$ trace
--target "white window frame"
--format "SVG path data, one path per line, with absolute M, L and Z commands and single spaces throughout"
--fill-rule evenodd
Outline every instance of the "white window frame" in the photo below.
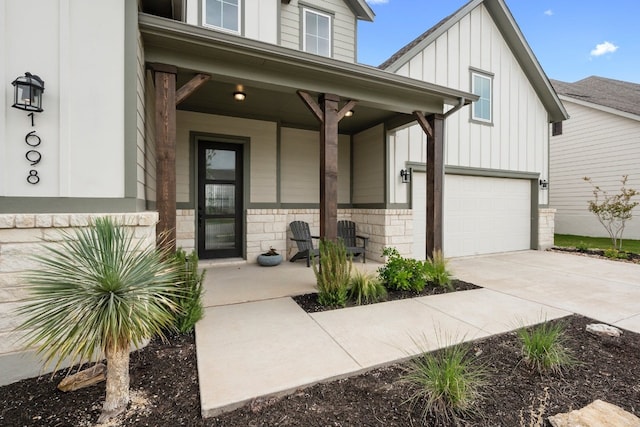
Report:
M 321 12 L 317 10 L 304 7 L 302 10 L 302 20 L 303 24 L 302 29 L 302 50 L 309 53 L 316 54 L 320 56 L 332 57 L 333 45 L 333 16 L 327 13 Z M 307 33 L 307 13 L 317 15 L 328 19 L 329 27 L 329 32 L 328 30 L 329 37 L 328 42 L 329 50 L 326 55 L 322 53 L 309 52 L 307 49 L 306 37 Z M 317 35 L 314 36 L 318 37 Z
M 476 71 L 471 71 L 471 93 L 481 96 L 476 89 L 476 77 L 482 78 L 489 82 L 489 96 L 488 100 L 489 106 L 489 117 L 487 118 L 476 115 L 476 103 L 473 104 L 471 110 L 471 120 L 484 123 L 493 123 L 493 75 Z M 487 99 L 481 97 L 478 101 Z
M 207 0 L 202 0 L 202 25 L 209 28 L 213 28 L 219 30 L 235 34 L 241 34 L 242 28 L 242 6 L 243 0 L 237 0 L 238 18 L 238 29 L 236 30 L 226 28 L 222 26 L 217 26 L 206 22 L 207 16 Z M 231 0 L 220 0 L 223 2 L 228 2 Z

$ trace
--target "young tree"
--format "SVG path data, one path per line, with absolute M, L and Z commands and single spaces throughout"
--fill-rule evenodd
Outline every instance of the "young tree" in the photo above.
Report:
M 585 176 L 583 179 L 592 185 L 593 191 L 594 199 L 588 202 L 588 210 L 596 215 L 597 219 L 601 223 L 608 233 L 611 239 L 614 248 L 620 250 L 622 247 L 622 238 L 626 223 L 626 221 L 631 220 L 633 210 L 640 202 L 630 200 L 635 196 L 640 194 L 637 190 L 625 187 L 629 176 L 624 174 L 621 180 L 622 186 L 619 193 L 611 195 L 592 182 L 591 178 Z
M 45 255 L 35 257 L 42 266 L 24 276 L 30 284 L 31 295 L 18 311 L 28 319 L 18 328 L 27 332 L 27 344 L 35 347 L 43 355 L 46 365 L 54 361 L 56 370 L 64 358 L 70 357 L 73 363 L 107 357 L 106 397 L 98 423 L 104 422 L 125 410 L 129 402 L 129 354 L 131 345 L 139 345 L 144 340 L 156 335 L 162 336 L 162 330 L 172 325 L 176 309 L 174 301 L 178 279 L 175 264 L 165 260 L 167 254 L 134 241 L 133 232 L 109 218 L 98 218 L 92 226 L 65 233 L 61 245 L 56 247 L 45 247 Z

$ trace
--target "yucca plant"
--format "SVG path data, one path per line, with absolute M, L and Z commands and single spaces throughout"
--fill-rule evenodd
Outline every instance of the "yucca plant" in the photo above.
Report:
M 319 245 L 319 258 L 314 256 L 312 266 L 316 277 L 318 290 L 318 303 L 324 306 L 335 307 L 341 307 L 346 305 L 348 295 L 349 285 L 352 267 L 352 257 L 348 255 L 343 241 L 334 242 L 329 240 L 321 239 Z
M 27 318 L 18 328 L 26 332 L 26 344 L 33 346 L 42 354 L 47 365 L 54 362 L 57 370 L 64 358 L 69 357 L 73 363 L 105 357 L 107 361 L 106 397 L 98 423 L 104 422 L 126 409 L 129 402 L 129 352 L 132 345 L 139 345 L 145 340 L 162 333 L 174 320 L 176 307 L 174 300 L 178 291 L 176 284 L 179 280 L 174 262 L 166 261 L 168 254 L 134 240 L 133 231 L 109 218 L 98 218 L 91 226 L 63 233 L 63 239 L 59 246 L 44 246 L 45 254 L 35 257 L 41 266 L 24 276 L 29 284 L 30 296 L 18 312 Z
M 202 302 L 203 284 L 206 270 L 198 271 L 198 257 L 194 250 L 188 256 L 183 249 L 178 248 L 175 253 L 174 257 L 180 277 L 180 286 L 182 290 L 175 298 L 175 303 L 180 309 L 176 316 L 175 325 L 179 332 L 186 333 L 190 332 L 194 329 L 195 325 L 204 315 L 204 310 Z
M 423 352 L 408 362 L 400 381 L 410 385 L 413 394 L 406 400 L 413 405 L 422 406 L 422 418 L 425 423 L 430 414 L 444 424 L 449 425 L 449 421 L 455 420 L 459 417 L 474 411 L 475 405 L 483 397 L 482 387 L 487 383 L 487 370 L 485 366 L 473 359 L 470 345 L 464 343 L 449 346 L 435 352 Z
M 578 362 L 565 345 L 564 330 L 564 326 L 562 322 L 545 322 L 529 328 L 523 327 L 517 330 L 517 334 L 522 347 L 522 358 L 527 365 L 541 373 L 548 372 L 559 372 L 565 368 Z
M 350 280 L 349 297 L 359 305 L 379 301 L 385 299 L 387 295 L 386 289 L 379 279 L 372 274 L 367 274 L 357 270 L 356 272 Z
M 441 250 L 434 250 L 432 256 L 427 259 L 426 265 L 428 281 L 433 283 L 438 286 L 443 287 L 449 290 L 453 290 L 452 279 L 451 273 L 448 269 L 448 260 L 446 260 Z

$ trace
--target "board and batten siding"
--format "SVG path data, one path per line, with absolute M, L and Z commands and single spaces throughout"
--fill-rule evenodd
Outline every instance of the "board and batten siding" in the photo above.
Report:
M 319 203 L 320 189 L 320 162 L 319 133 L 315 131 L 289 128 L 281 128 L 281 203 Z M 350 137 L 346 135 L 339 135 L 338 152 L 338 203 L 350 203 Z
M 0 0 L 0 76 L 5 85 L 3 102 L 0 108 L 0 196 L 13 197 L 123 198 L 125 194 L 125 131 L 124 127 L 125 65 L 125 0 L 105 2 L 46 2 Z M 25 111 L 11 108 L 13 94 L 12 81 L 27 71 L 39 75 L 44 81 L 43 112 L 34 114 L 34 127 Z M 25 160 L 25 153 L 32 148 L 25 144 L 25 135 L 34 130 L 42 139 L 38 149 L 42 156 L 41 162 L 32 168 Z M 30 169 L 37 170 L 40 180 L 35 186 L 26 181 Z M 25 26 L 25 12 L 28 16 L 28 31 Z M 85 87 L 91 90 L 76 90 Z
M 385 155 L 385 133 L 383 125 L 378 125 L 353 136 L 353 185 L 352 204 L 380 204 L 385 202 L 385 193 L 384 188 L 385 184 L 384 177 L 385 167 L 384 163 Z
M 608 237 L 604 228 L 593 214 L 588 211 L 588 201 L 593 199 L 592 187 L 582 179 L 586 176 L 591 177 L 594 183 L 611 194 L 617 194 L 621 186 L 621 179 L 624 174 L 630 176 L 626 186 L 640 190 L 640 117 L 636 120 L 575 103 L 565 97 L 561 97 L 570 117 L 563 125 L 562 135 L 552 136 L 550 152 L 551 173 L 549 181 L 550 207 L 556 208 L 555 227 L 556 233 Z M 635 239 L 640 239 L 640 208 L 635 208 L 634 212 L 635 218 L 628 222 L 623 237 Z
M 334 59 L 350 62 L 355 62 L 356 56 L 356 18 L 353 12 L 343 0 L 306 0 L 302 2 L 293 0 L 288 4 L 281 4 L 281 19 L 280 34 L 282 46 L 297 50 L 302 50 L 301 32 L 302 28 L 302 7 L 308 7 L 332 15 L 332 54 Z
M 207 114 L 178 110 L 176 117 L 177 124 L 176 139 L 176 180 L 177 188 L 176 199 L 178 203 L 186 203 L 194 200 L 195 195 L 190 193 L 190 177 L 195 179 L 194 174 L 195 165 L 190 165 L 190 132 L 204 133 L 231 138 L 244 138 L 248 139 L 250 154 L 250 165 L 244 164 L 245 168 L 249 167 L 249 183 L 245 182 L 245 187 L 249 189 L 249 203 L 275 203 L 277 198 L 276 184 L 277 176 L 277 124 L 273 122 Z
M 548 114 L 518 62 L 485 7 L 481 4 L 457 22 L 424 49 L 401 66 L 396 73 L 409 77 L 465 91 L 471 91 L 471 69 L 480 70 L 493 75 L 492 125 L 471 122 L 471 107 L 466 107 L 447 118 L 445 126 L 445 164 L 452 166 L 540 173 L 543 180 L 548 177 Z M 415 145 L 414 138 L 420 138 L 422 144 L 426 144 L 426 137 L 423 132 L 410 131 L 410 145 Z M 417 150 L 411 150 L 411 156 L 406 160 L 420 162 Z M 540 203 L 546 204 L 546 191 L 540 191 Z M 403 167 L 399 161 L 392 165 L 393 168 Z M 391 170 L 390 174 L 399 176 L 399 170 Z

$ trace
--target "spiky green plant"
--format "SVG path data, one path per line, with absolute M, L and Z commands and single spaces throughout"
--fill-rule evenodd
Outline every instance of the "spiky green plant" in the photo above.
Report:
M 521 344 L 523 361 L 532 368 L 541 373 L 548 372 L 559 372 L 564 368 L 577 363 L 575 358 L 565 345 L 564 326 L 563 322 L 545 322 L 529 328 L 523 327 L 517 330 L 517 335 Z
M 385 299 L 387 295 L 386 289 L 379 279 L 372 274 L 367 274 L 360 271 L 357 271 L 351 278 L 350 282 L 349 297 L 359 305 L 379 301 Z
M 400 381 L 407 384 L 412 388 L 412 395 L 406 400 L 414 406 L 422 406 L 422 416 L 425 423 L 430 414 L 442 423 L 448 425 L 452 421 L 463 415 L 473 412 L 476 404 L 483 396 L 482 388 L 487 383 L 487 368 L 472 357 L 470 345 L 464 343 L 449 346 L 435 352 L 423 352 L 408 362 Z
M 348 294 L 349 284 L 352 267 L 352 257 L 348 255 L 344 244 L 341 240 L 336 243 L 329 240 L 321 239 L 319 245 L 319 258 L 314 256 L 312 266 L 316 277 L 318 290 L 318 303 L 324 306 L 335 307 L 340 307 L 346 305 Z
M 433 283 L 438 286 L 443 287 L 449 290 L 453 290 L 452 277 L 451 273 L 448 269 L 448 260 L 446 260 L 441 250 L 434 250 L 432 257 L 429 257 L 426 263 L 428 281 Z
M 179 332 L 184 333 L 190 332 L 194 329 L 195 325 L 204 315 L 204 310 L 202 302 L 203 288 L 203 283 L 205 275 L 205 270 L 198 271 L 198 257 L 194 250 L 188 256 L 183 249 L 178 248 L 175 253 L 174 257 L 180 277 L 180 286 L 183 291 L 175 296 L 175 303 L 180 309 L 176 316 L 175 325 Z
M 18 312 L 27 319 L 18 328 L 26 332 L 26 344 L 35 347 L 44 357 L 46 365 L 55 362 L 56 370 L 64 358 L 69 357 L 73 363 L 106 357 L 107 363 L 106 398 L 98 422 L 104 422 L 126 409 L 129 402 L 129 353 L 131 345 L 138 345 L 155 335 L 162 335 L 162 330 L 172 324 L 176 307 L 174 300 L 179 279 L 174 263 L 166 260 L 169 255 L 134 239 L 133 232 L 109 217 L 96 219 L 89 227 L 76 229 L 72 232 L 64 232 L 59 246 L 44 246 L 45 255 L 35 257 L 41 266 L 25 275 L 29 285 L 30 296 Z

